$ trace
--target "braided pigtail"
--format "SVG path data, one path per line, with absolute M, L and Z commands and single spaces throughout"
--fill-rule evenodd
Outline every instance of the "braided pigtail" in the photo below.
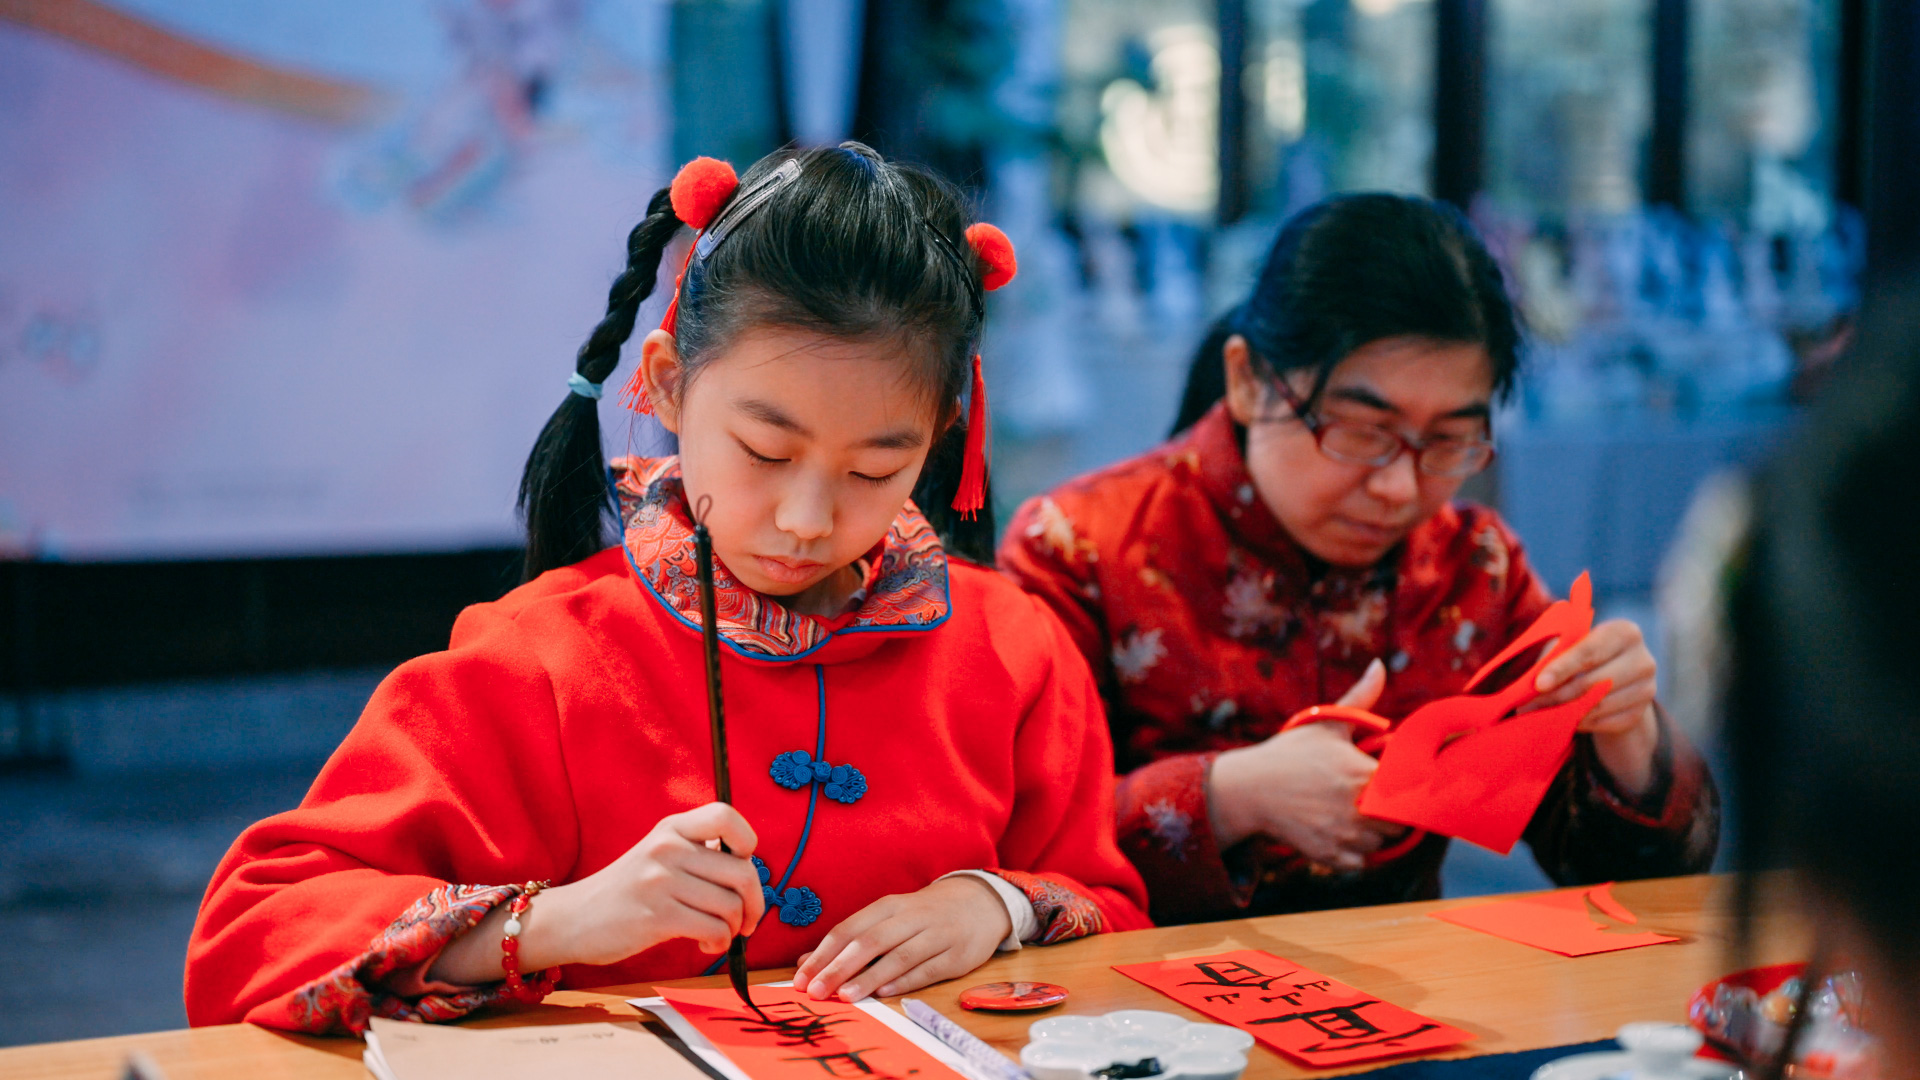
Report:
M 527 528 L 523 580 L 530 580 L 551 569 L 571 564 L 599 552 L 606 544 L 605 522 L 613 512 L 607 489 L 597 405 L 600 387 L 618 366 L 622 347 L 631 336 L 640 306 L 654 291 L 663 252 L 681 225 L 671 205 L 669 189 L 661 189 L 650 201 L 647 215 L 628 235 L 626 267 L 610 286 L 606 313 L 577 353 L 575 388 L 552 414 L 533 447 L 523 472 L 517 506 Z

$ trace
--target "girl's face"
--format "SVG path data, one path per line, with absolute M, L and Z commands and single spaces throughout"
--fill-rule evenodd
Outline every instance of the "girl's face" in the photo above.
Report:
M 1432 476 L 1417 471 L 1413 454 L 1404 451 L 1387 465 L 1376 467 L 1333 460 L 1320 452 L 1313 433 L 1293 415 L 1279 393 L 1256 372 L 1246 339 L 1234 336 L 1225 347 L 1229 412 L 1247 430 L 1246 465 L 1258 495 L 1288 533 L 1310 553 L 1331 565 L 1369 567 L 1453 497 L 1466 478 Z M 1414 440 L 1483 437 L 1488 423 L 1493 380 L 1491 359 L 1482 345 L 1398 336 L 1373 342 L 1353 351 L 1334 368 L 1317 408 L 1323 419 L 1380 426 Z M 1304 400 L 1312 389 L 1312 372 L 1297 372 L 1285 377 L 1297 396 Z
M 690 508 L 711 497 L 706 519 L 716 555 L 744 585 L 810 611 L 814 594 L 851 592 L 845 570 L 881 540 L 910 495 L 933 440 L 936 409 L 902 362 L 900 343 L 847 340 L 807 331 L 765 326 L 747 330 L 703 366 L 681 394 L 681 369 L 674 337 L 656 330 L 642 343 L 643 372 L 661 424 L 678 436 L 685 491 Z

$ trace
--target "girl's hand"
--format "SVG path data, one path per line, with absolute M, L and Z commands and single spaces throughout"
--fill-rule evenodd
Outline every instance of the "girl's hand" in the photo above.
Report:
M 966 974 L 989 959 L 1013 928 L 1004 902 L 991 886 L 969 875 L 940 879 L 914 893 L 885 896 L 839 924 L 800 962 L 792 984 L 820 1001 L 836 994 L 845 1001 L 855 1001 L 870 995 L 887 996 L 907 993 L 932 983 Z
M 764 899 L 757 873 L 749 858 L 758 840 L 745 819 L 730 805 L 714 803 L 661 819 L 651 832 L 614 862 L 580 881 L 543 891 L 530 906 L 520 937 L 520 970 L 528 973 L 564 964 L 613 964 L 670 939 L 690 938 L 707 954 L 724 952 L 735 934 L 751 932 L 764 913 Z M 504 905 L 447 946 L 431 968 L 429 978 L 467 985 L 481 985 L 501 978 L 501 929 L 507 916 Z M 716 850 L 722 840 L 733 850 L 731 855 Z
M 1296 849 L 1310 861 L 1342 872 L 1363 869 L 1365 857 L 1405 831 L 1401 826 L 1364 817 L 1357 810 L 1358 796 L 1379 765 L 1376 759 L 1355 747 L 1348 725 L 1329 721 L 1309 724 L 1273 736 L 1260 743 L 1219 754 L 1208 779 L 1209 806 L 1218 846 L 1223 850 L 1258 832 Z M 1385 687 L 1385 668 L 1376 659 L 1337 704 L 1370 709 Z
M 1627 620 L 1612 620 L 1595 626 L 1585 638 L 1544 668 L 1534 684 L 1542 695 L 1521 711 L 1529 711 L 1571 701 L 1603 681 L 1611 681 L 1611 690 L 1580 723 L 1578 730 L 1592 734 L 1596 754 L 1618 785 L 1630 796 L 1644 792 L 1653 780 L 1653 755 L 1660 739 L 1654 707 L 1657 665 L 1637 625 Z

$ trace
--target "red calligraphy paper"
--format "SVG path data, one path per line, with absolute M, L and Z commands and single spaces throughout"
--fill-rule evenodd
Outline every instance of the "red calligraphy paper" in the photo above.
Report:
M 1680 938 L 1649 931 L 1626 932 L 1606 921 L 1637 925 L 1637 917 L 1612 897 L 1610 883 L 1587 889 L 1569 890 L 1435 912 L 1434 918 L 1530 946 L 1572 957 L 1673 942 Z
M 1472 1034 L 1411 1012 L 1264 951 L 1242 950 L 1213 955 L 1158 962 L 1115 966 L 1115 970 L 1199 1012 L 1242 1029 L 1288 1058 L 1310 1067 L 1341 1066 L 1444 1049 L 1474 1039 Z
M 1476 673 L 1463 694 L 1430 702 L 1406 718 L 1385 741 L 1379 766 L 1363 792 L 1358 807 L 1364 815 L 1463 839 L 1502 854 L 1510 853 L 1569 755 L 1577 725 L 1611 688 L 1603 682 L 1573 701 L 1524 713 L 1517 711 L 1540 696 L 1533 686 L 1542 669 L 1588 634 L 1593 621 L 1590 579 L 1582 573 L 1567 600 L 1555 602 L 1530 627 Z M 1503 686 L 1494 686 L 1494 677 L 1535 649 L 1541 652 L 1528 669 Z
M 868 1080 L 960 1080 L 954 1072 L 882 1022 L 851 1004 L 837 1000 L 817 1001 L 790 988 L 752 987 L 756 1009 L 748 1008 L 731 989 L 682 989 L 655 987 L 663 998 L 743 1072 L 757 1080 L 821 1080 L 832 1077 L 857 1077 Z

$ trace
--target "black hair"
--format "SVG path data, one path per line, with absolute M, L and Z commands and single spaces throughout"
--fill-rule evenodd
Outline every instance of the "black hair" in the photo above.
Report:
M 680 395 L 707 361 L 746 328 L 778 325 L 846 337 L 895 340 L 936 411 L 936 439 L 912 496 L 951 552 L 990 564 L 994 529 L 991 489 L 977 518 L 963 518 L 949 506 L 958 488 L 967 425 L 958 410 L 983 318 L 980 265 L 964 235 L 969 215 L 960 190 L 923 168 L 887 161 L 863 144 L 846 143 L 836 148 L 779 151 L 757 162 L 739 178 L 742 193 L 790 160 L 800 165 L 800 177 L 782 186 L 688 269 L 680 294 L 675 332 L 681 361 Z M 551 416 L 528 458 L 517 501 L 526 525 L 525 579 L 585 558 L 606 547 L 610 503 L 595 402 L 571 392 Z M 606 314 L 579 350 L 574 368 L 591 383 L 607 382 L 633 329 L 639 306 L 653 292 L 663 252 L 681 226 L 664 188 L 628 237 L 626 267 L 610 287 Z
M 1755 488 L 1748 545 L 1734 572 L 1732 600 L 1733 661 L 1726 716 L 1743 910 L 1751 917 L 1757 904 L 1755 870 L 1795 867 L 1823 901 L 1836 904 L 1853 918 L 1884 972 L 1907 983 L 1898 989 L 1908 1006 L 1920 990 L 1920 928 L 1910 914 L 1920 883 L 1920 847 L 1909 830 L 1920 817 L 1920 602 L 1920 577 L 1913 564 L 1920 543 L 1920 282 L 1909 282 L 1880 294 L 1864 316 L 1858 347 L 1805 424 Z M 1888 1016 L 1907 1006 L 1888 1001 Z
M 1215 322 L 1195 353 L 1172 435 L 1189 428 L 1226 394 L 1223 349 L 1231 335 L 1243 335 L 1256 356 L 1257 370 L 1270 377 L 1306 369 L 1316 372 L 1308 406 L 1316 405 L 1335 366 L 1355 350 L 1385 337 L 1410 336 L 1483 345 L 1492 361 L 1496 397 L 1509 393 L 1518 367 L 1519 328 L 1500 270 L 1469 222 L 1452 206 L 1422 198 L 1380 192 L 1335 196 L 1302 210 L 1284 225 L 1269 252 L 1250 296 Z

